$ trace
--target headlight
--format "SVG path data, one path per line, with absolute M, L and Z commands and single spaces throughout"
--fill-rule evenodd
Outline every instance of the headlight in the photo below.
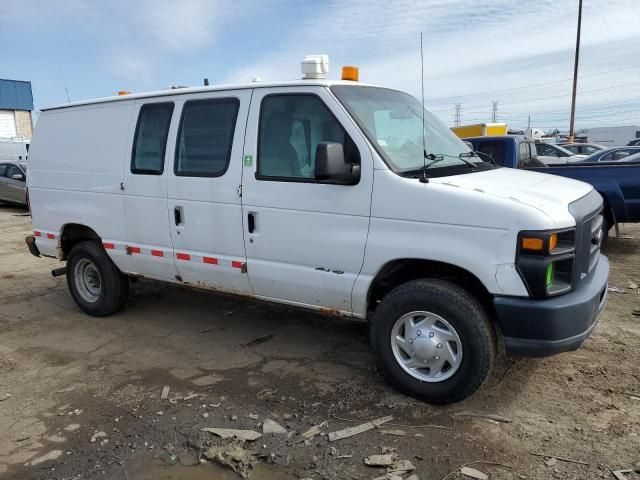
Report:
M 575 228 L 555 231 L 523 231 L 518 234 L 518 245 L 516 257 L 516 265 L 530 295 L 535 298 L 539 298 L 553 296 L 568 292 L 572 289 L 575 254 Z

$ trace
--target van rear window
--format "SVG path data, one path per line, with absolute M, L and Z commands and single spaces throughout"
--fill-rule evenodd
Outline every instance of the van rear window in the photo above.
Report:
M 164 159 L 168 132 L 174 105 L 173 103 L 155 103 L 143 105 L 140 110 L 133 147 L 131 166 L 131 172 L 136 174 L 161 175 L 164 169 Z
M 176 147 L 174 171 L 177 176 L 215 177 L 223 175 L 227 169 L 230 159 L 234 133 L 239 105 L 239 100 L 232 98 L 223 99 L 197 100 L 185 102 Z

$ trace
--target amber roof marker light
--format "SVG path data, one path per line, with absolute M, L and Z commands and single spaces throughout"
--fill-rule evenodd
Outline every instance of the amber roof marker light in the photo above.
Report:
M 353 81 L 358 81 L 359 79 L 359 68 L 355 66 L 343 66 L 342 69 L 342 73 L 341 78 L 342 80 Z

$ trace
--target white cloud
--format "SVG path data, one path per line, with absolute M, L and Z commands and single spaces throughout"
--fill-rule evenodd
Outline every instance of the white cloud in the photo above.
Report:
M 27 22 L 30 27 L 41 34 L 54 36 L 75 34 L 79 41 L 96 47 L 103 66 L 111 74 L 129 79 L 141 74 L 149 74 L 169 56 L 191 53 L 214 44 L 222 24 L 227 16 L 238 13 L 238 3 L 231 0 L 193 0 L 185 1 L 163 0 L 112 0 L 99 2 L 90 0 L 8 0 L 3 16 L 8 21 Z
M 420 85 L 419 34 L 424 31 L 425 93 L 426 98 L 447 98 L 427 102 L 447 121 L 452 120 L 454 103 L 458 101 L 469 105 L 467 118 L 488 118 L 493 97 L 509 106 L 511 123 L 522 123 L 527 119 L 524 112 L 568 108 L 573 61 L 577 7 L 575 0 L 540 0 L 531 5 L 511 0 L 404 0 L 375 4 L 365 0 L 333 0 L 322 5 L 317 13 L 302 20 L 277 49 L 256 62 L 229 71 L 228 81 L 246 80 L 256 75 L 268 80 L 299 77 L 299 61 L 305 53 L 329 53 L 332 61 L 332 77 L 339 76 L 339 65 L 355 63 L 361 67 L 361 81 L 392 86 L 418 95 Z M 640 9 L 638 0 L 589 0 L 583 10 L 582 73 L 591 73 L 623 68 L 639 56 L 640 24 L 637 20 Z M 631 78 L 638 78 L 638 68 L 607 75 L 586 77 L 580 81 L 581 89 L 589 92 L 587 97 L 580 97 L 579 105 L 608 102 L 634 94 L 634 85 L 598 92 L 589 91 L 617 84 L 631 83 Z M 552 85 L 455 99 L 456 95 L 505 89 L 555 81 Z M 534 100 L 555 95 L 565 97 L 538 102 Z M 548 122 L 559 116 L 547 115 Z

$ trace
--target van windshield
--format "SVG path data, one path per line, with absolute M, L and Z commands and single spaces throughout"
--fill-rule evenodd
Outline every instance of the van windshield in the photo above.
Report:
M 426 173 L 429 177 L 450 175 L 494 168 L 495 166 L 474 155 L 467 145 L 434 115 L 421 107 L 420 101 L 406 93 L 385 88 L 360 86 L 334 85 L 330 89 L 345 107 L 392 170 L 399 174 Z M 422 111 L 424 111 L 424 151 L 422 131 L 423 126 Z

